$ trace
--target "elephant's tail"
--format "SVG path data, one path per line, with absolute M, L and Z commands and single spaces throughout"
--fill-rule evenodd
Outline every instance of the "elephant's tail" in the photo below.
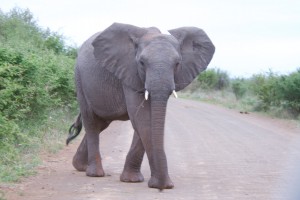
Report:
M 69 129 L 69 133 L 68 137 L 66 141 L 66 145 L 68 145 L 70 142 L 71 141 L 79 135 L 81 131 L 82 127 L 82 122 L 81 113 L 79 113 L 79 114 L 75 122 L 76 123 L 73 123 Z

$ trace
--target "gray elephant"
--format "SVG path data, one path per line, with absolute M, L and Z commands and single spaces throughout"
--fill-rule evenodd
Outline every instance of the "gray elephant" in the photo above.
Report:
M 71 127 L 67 144 L 80 133 L 83 121 L 86 133 L 73 159 L 73 166 L 80 171 L 86 171 L 86 175 L 100 177 L 104 175 L 99 148 L 99 133 L 109 126 L 113 120 L 131 120 L 134 131 L 133 140 L 125 162 L 124 168 L 120 178 L 122 182 L 142 182 L 144 178 L 140 170 L 144 154 L 146 151 L 151 171 L 151 177 L 148 183 L 149 188 L 168 189 L 175 187 L 168 174 L 167 158 L 164 149 L 164 128 L 167 104 L 169 97 L 172 93 L 176 96 L 176 92 L 184 88 L 201 72 L 206 69 L 214 54 L 215 48 L 211 41 L 203 30 L 193 27 L 186 27 L 170 30 L 171 35 L 163 34 L 155 27 L 143 28 L 125 24 L 115 23 L 103 31 L 94 35 L 83 44 L 79 51 L 75 71 L 77 97 L 80 107 L 80 113 L 75 123 Z

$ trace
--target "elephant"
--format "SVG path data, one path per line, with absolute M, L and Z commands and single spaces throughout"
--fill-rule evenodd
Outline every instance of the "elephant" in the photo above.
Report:
M 73 166 L 80 171 L 85 171 L 87 176 L 96 177 L 101 177 L 105 175 L 102 165 L 99 147 L 99 134 L 115 120 L 130 120 L 134 131 L 132 143 L 128 153 L 120 180 L 124 182 L 143 182 L 144 178 L 140 170 L 145 151 L 148 158 L 151 174 L 148 183 L 149 188 L 168 189 L 175 187 L 169 176 L 166 154 L 164 148 L 164 132 L 167 103 L 171 94 L 177 96 L 176 92 L 181 90 L 191 83 L 197 75 L 206 69 L 212 58 L 215 51 L 215 47 L 205 32 L 197 27 L 185 27 L 169 30 L 169 34 L 162 34 L 157 27 L 143 28 L 127 24 L 114 23 L 103 31 L 95 34 L 86 41 L 79 49 L 75 67 L 75 78 L 77 98 L 80 109 L 80 113 L 75 123 L 71 126 L 67 144 L 79 134 L 83 124 L 86 132 L 73 158 Z

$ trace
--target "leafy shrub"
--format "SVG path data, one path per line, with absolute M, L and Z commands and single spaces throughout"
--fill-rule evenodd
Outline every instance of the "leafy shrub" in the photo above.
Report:
M 246 85 L 244 79 L 237 79 L 233 80 L 231 84 L 232 90 L 237 100 L 241 99 L 245 94 L 247 90 Z
M 289 74 L 291 75 L 285 76 L 281 76 L 279 81 L 278 82 L 279 98 L 280 96 L 281 101 L 281 105 L 288 109 L 296 116 L 298 116 L 300 112 L 300 69 L 297 70 L 299 71 Z
M 60 56 L 55 56 L 52 52 L 47 52 L 47 54 L 41 55 L 34 54 L 24 55 L 17 52 L 10 52 L 6 49 L 0 48 L 0 58 L 6 57 L 7 60 L 2 62 L 0 70 L 0 111 L 9 119 L 19 119 L 30 113 L 31 116 L 40 114 L 45 109 L 63 104 L 67 104 L 69 100 L 74 100 L 73 69 L 72 71 L 73 60 Z M 67 69 L 64 65 L 71 66 Z
M 0 146 L 1 146 L 0 150 L 0 154 L 1 158 L 0 163 L 1 165 L 6 164 L 4 165 L 10 164 L 10 162 L 14 159 L 16 159 L 17 154 L 18 156 L 17 150 L 15 147 L 19 142 L 23 142 L 19 140 L 21 137 L 19 127 L 12 121 L 8 120 L 0 114 L 0 130 L 1 128 L 0 135 Z
M 200 87 L 204 89 L 214 89 L 221 90 L 229 86 L 229 78 L 228 74 L 224 71 L 222 71 L 219 69 L 208 69 L 200 74 L 197 79 L 200 84 Z
M 68 110 L 64 108 L 74 105 L 75 99 L 74 90 L 73 71 L 75 52 L 75 48 L 66 46 L 64 42 L 63 37 L 55 33 L 39 28 L 29 10 L 23 10 L 16 8 L 6 14 L 0 12 L 0 172 L 0 181 L 7 174 L 15 173 L 13 169 L 24 169 L 19 164 L 25 152 L 35 144 L 42 140 L 42 134 L 39 128 L 32 128 L 33 122 L 37 121 L 37 126 L 42 127 L 49 117 L 47 115 L 49 112 L 57 109 Z M 15 178 L 8 180 L 16 180 L 18 176 L 25 173 L 21 171 L 20 173 L 15 174 Z
M 261 111 L 268 112 L 277 116 L 290 117 L 297 118 L 300 114 L 300 69 L 288 75 L 279 75 L 271 71 L 264 73 L 256 74 L 249 78 L 241 78 L 229 79 L 226 72 L 223 72 L 218 69 L 209 69 L 198 76 L 197 81 L 192 83 L 185 92 L 197 93 L 201 93 L 201 95 L 190 94 L 190 96 L 206 96 L 209 94 L 209 99 L 217 99 L 213 96 L 218 96 L 218 93 L 212 91 L 228 87 L 227 86 L 229 82 L 232 90 L 232 91 L 235 96 L 236 103 L 241 104 L 249 110 Z M 219 99 L 213 101 L 220 101 L 220 103 L 224 104 L 223 100 L 219 98 Z M 223 78 L 225 84 L 221 84 L 222 76 Z
M 258 102 L 255 107 L 255 110 L 261 110 L 265 111 L 272 110 L 280 110 L 285 109 L 287 110 L 296 117 L 300 114 L 300 70 L 297 71 L 288 75 L 278 75 L 270 71 L 266 73 L 262 74 L 253 75 L 250 79 L 249 84 L 249 89 L 254 95 L 258 97 Z
M 259 100 L 259 104 L 257 105 L 257 109 L 266 111 L 270 109 L 273 106 L 279 106 L 280 102 L 280 94 L 278 89 L 278 83 L 279 79 L 277 75 L 272 72 L 267 72 L 269 73 L 255 75 L 253 76 L 251 81 L 252 81 L 251 87 L 255 95 L 257 95 Z

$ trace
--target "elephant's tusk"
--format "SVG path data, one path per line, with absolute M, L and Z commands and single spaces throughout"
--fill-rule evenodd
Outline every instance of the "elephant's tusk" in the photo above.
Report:
M 145 100 L 148 100 L 149 94 L 149 93 L 146 89 L 145 94 Z
M 172 91 L 174 92 L 172 92 L 175 98 L 178 98 L 177 94 L 175 90 Z

